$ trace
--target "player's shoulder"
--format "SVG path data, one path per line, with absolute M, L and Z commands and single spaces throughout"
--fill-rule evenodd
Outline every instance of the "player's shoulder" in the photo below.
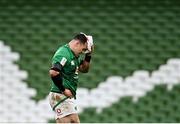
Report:
M 67 44 L 64 45 L 59 47 L 58 50 L 61 52 L 68 52 Z
M 67 45 L 67 44 L 64 45 L 59 47 L 57 51 L 56 50 L 56 55 L 64 56 L 65 57 L 69 57 L 70 55 L 69 49 Z

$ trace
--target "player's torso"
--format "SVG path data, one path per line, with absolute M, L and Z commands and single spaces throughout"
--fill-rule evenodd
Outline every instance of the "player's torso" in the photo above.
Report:
M 65 57 L 66 61 L 63 63 L 63 59 L 60 60 L 62 61 L 59 61 L 61 64 L 65 64 L 64 65 L 62 69 L 63 79 L 63 83 L 66 88 L 69 88 L 73 90 L 74 91 L 76 91 L 77 87 L 78 77 L 78 69 L 80 65 L 81 59 L 80 57 L 75 57 L 75 56 L 71 50 L 68 46 L 69 45 L 65 45 L 61 47 L 56 51 L 56 52 L 53 58 L 53 61 L 58 61 L 60 57 L 61 56 Z
M 62 70 L 63 76 L 65 78 L 69 80 L 74 82 L 75 80 L 75 83 L 78 79 L 78 69 L 80 65 L 79 59 L 74 57 L 70 58 L 68 58 L 66 63 Z

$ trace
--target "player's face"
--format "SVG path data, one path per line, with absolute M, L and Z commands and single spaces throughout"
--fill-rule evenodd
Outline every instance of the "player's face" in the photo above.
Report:
M 80 54 L 86 51 L 87 49 L 87 43 L 84 44 L 80 43 L 79 42 L 78 50 L 78 54 Z

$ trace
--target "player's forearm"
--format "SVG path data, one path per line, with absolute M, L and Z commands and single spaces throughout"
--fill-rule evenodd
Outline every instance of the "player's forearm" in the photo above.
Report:
M 65 89 L 62 83 L 63 80 L 62 77 L 59 72 L 58 72 L 54 70 L 50 70 L 49 72 L 52 80 L 57 87 L 63 92 Z
M 50 75 L 52 80 L 57 87 L 63 92 L 65 89 L 65 87 L 63 85 L 63 80 L 61 72 L 62 68 L 63 67 L 59 64 L 61 63 L 56 62 L 58 63 L 54 63 L 51 68 L 49 72 Z
M 90 63 L 84 60 L 79 69 L 81 71 L 79 72 L 86 73 L 90 70 L 89 69 Z
M 89 69 L 91 58 L 91 53 L 87 53 L 85 56 L 85 58 L 83 62 L 80 67 L 80 71 L 84 73 L 86 73 L 90 70 Z

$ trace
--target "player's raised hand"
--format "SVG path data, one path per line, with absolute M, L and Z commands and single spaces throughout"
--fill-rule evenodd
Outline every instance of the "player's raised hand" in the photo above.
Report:
M 86 36 L 87 40 L 87 50 L 83 53 L 87 54 L 91 54 L 93 52 L 94 48 L 93 37 L 90 35 L 86 35 L 85 33 L 81 32 L 81 34 L 84 34 Z
M 87 43 L 88 41 L 88 48 L 87 46 L 89 53 L 92 53 L 94 49 L 93 37 L 89 35 L 87 36 L 86 36 L 88 40 Z

